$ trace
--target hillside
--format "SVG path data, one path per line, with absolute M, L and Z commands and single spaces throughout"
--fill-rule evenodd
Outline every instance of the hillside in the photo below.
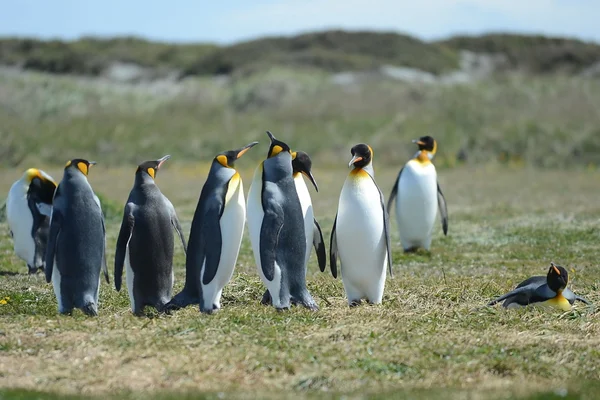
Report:
M 159 43 L 132 37 L 107 39 L 85 38 L 75 41 L 44 41 L 28 38 L 0 38 L 0 65 L 16 66 L 25 69 L 61 74 L 67 73 L 94 76 L 103 74 L 115 63 L 130 63 L 151 69 L 158 75 L 173 74 L 177 76 L 226 74 L 253 71 L 275 66 L 308 68 L 331 72 L 369 70 L 388 65 L 408 67 L 438 75 L 458 68 L 462 50 L 499 55 L 505 59 L 500 67 L 536 73 L 548 73 L 559 72 L 578 73 L 600 62 L 600 45 L 572 39 L 502 34 L 468 37 L 460 36 L 437 42 L 427 42 L 405 35 L 395 33 L 351 32 L 338 30 L 311 33 L 288 37 L 267 37 L 226 46 L 218 46 L 210 43 L 188 44 Z

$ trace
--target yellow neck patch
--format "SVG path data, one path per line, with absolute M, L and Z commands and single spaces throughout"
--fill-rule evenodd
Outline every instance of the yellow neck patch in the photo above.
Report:
M 147 169 L 148 174 L 154 179 L 155 178 L 155 174 L 156 172 L 154 168 L 151 167 Z
M 427 151 L 423 150 L 419 152 L 419 154 L 413 159 L 416 161 L 421 165 L 424 166 L 431 164 L 431 161 L 427 153 Z
M 350 176 L 353 178 L 364 178 L 369 177 L 369 174 L 361 168 L 355 168 L 350 172 Z
M 280 145 L 274 145 L 269 156 L 269 158 L 277 155 L 284 150 L 283 149 Z
M 232 177 L 228 183 L 228 187 L 225 198 L 225 204 L 227 204 L 241 186 L 241 179 L 240 174 L 236 172 Z
M 556 297 L 553 298 L 543 302 L 542 301 L 542 305 L 559 309 L 563 311 L 570 311 L 571 309 L 571 305 L 567 299 L 561 294 L 563 293 L 558 293 Z
M 27 170 L 25 174 L 27 183 L 31 183 L 32 180 L 37 177 L 41 178 L 41 175 L 38 169 L 34 168 L 31 168 Z
M 83 162 L 78 162 L 77 164 L 77 168 L 85 175 L 87 176 L 89 172 L 89 168 L 87 164 Z
M 216 157 L 216 158 L 219 163 L 220 164 L 225 167 L 230 167 L 228 166 L 227 157 L 224 155 L 220 155 Z

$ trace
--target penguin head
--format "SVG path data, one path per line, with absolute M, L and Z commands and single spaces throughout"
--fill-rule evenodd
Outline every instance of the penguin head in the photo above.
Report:
M 430 159 L 434 157 L 437 151 L 437 143 L 435 139 L 430 136 L 423 136 L 418 139 L 413 140 L 412 142 L 417 144 L 420 151 L 422 152 L 426 152 Z
M 568 273 L 566 269 L 559 265 L 557 265 L 552 262 L 551 261 L 547 276 L 547 283 L 549 288 L 555 292 L 558 293 L 562 292 L 566 287 L 568 282 Z
M 311 181 L 315 188 L 318 193 L 318 187 L 314 177 L 311 171 L 312 166 L 312 162 L 308 154 L 302 151 L 292 152 L 292 166 L 294 174 L 301 173 L 307 177 Z
M 165 156 L 157 160 L 150 161 L 146 161 L 138 165 L 137 169 L 136 174 L 145 174 L 149 175 L 153 179 L 155 179 L 157 173 L 160 168 L 164 162 L 171 158 L 170 154 Z
M 96 161 L 90 161 L 83 159 L 73 159 L 69 161 L 68 161 L 65 166 L 65 170 L 72 169 L 77 170 L 84 174 L 87 178 L 89 172 L 89 168 L 94 165 L 96 165 Z
M 363 168 L 371 163 L 373 154 L 372 148 L 366 144 L 362 143 L 356 145 L 351 148 L 351 153 L 353 157 L 349 163 L 349 167 L 359 168 Z
M 243 156 L 247 151 L 259 142 L 255 141 L 239 149 L 226 151 L 217 155 L 214 160 L 224 167 L 229 168 L 233 168 L 236 160 Z
M 276 139 L 270 131 L 266 131 L 266 133 L 270 139 L 272 141 L 271 142 L 267 158 L 276 157 L 279 153 L 283 152 L 287 152 L 291 154 L 291 150 L 289 146 L 285 143 Z
M 48 175 L 44 172 L 36 168 L 29 168 L 23 175 L 22 179 L 26 184 L 28 188 L 28 192 L 34 192 L 38 193 L 42 201 L 51 204 L 57 185 L 55 181 Z

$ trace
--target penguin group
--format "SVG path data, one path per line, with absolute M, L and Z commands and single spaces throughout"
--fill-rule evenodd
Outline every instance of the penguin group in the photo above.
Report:
M 305 176 L 318 192 L 309 154 L 291 147 L 267 131 L 270 144 L 265 159 L 256 167 L 246 200 L 241 177 L 234 163 L 259 142 L 217 154 L 212 161 L 207 178 L 200 192 L 187 242 L 174 206 L 156 185 L 157 175 L 170 155 L 137 165 L 132 188 L 123 208 L 123 216 L 117 239 L 114 263 L 114 284 L 117 291 L 121 290 L 123 269 L 132 313 L 139 316 L 148 305 L 165 314 L 192 305 L 197 306 L 202 313 L 211 314 L 220 309 L 222 292 L 233 276 L 241 245 L 244 229 L 247 224 L 258 275 L 265 287 L 261 302 L 280 310 L 299 305 L 311 310 L 319 308 L 306 285 L 307 265 L 314 248 L 320 271 L 325 272 L 327 261 L 326 247 L 320 224 L 316 220 Z M 429 135 L 412 141 L 419 147 L 414 156 L 401 168 L 387 202 L 375 179 L 372 147 L 362 142 L 350 148 L 349 172 L 342 186 L 329 242 L 329 263 L 332 276 L 337 279 L 339 266 L 348 306 L 358 306 L 364 300 L 372 304 L 382 303 L 387 275 L 394 276 L 389 211 L 396 200 L 395 215 L 402 248 L 407 253 L 430 249 L 435 222 L 439 213 L 444 235 L 448 233 L 447 206 L 432 161 L 437 151 L 437 142 Z M 42 170 L 30 168 L 11 187 L 7 201 L 7 217 L 16 255 L 28 265 L 29 274 L 43 269 L 47 283 L 52 282 L 60 313 L 69 314 L 76 308 L 91 316 L 98 315 L 98 298 L 102 276 L 110 284 L 106 256 L 106 230 L 102 207 L 87 178 L 94 161 L 81 159 L 67 161 L 60 184 Z M 575 301 L 590 303 L 567 288 L 568 273 L 562 266 L 552 263 L 547 275 L 528 278 L 510 292 L 490 302 L 489 306 L 502 302 L 505 309 L 533 304 L 569 310 Z M 174 283 L 173 264 L 175 232 L 185 252 L 185 283 L 182 291 L 172 296 Z

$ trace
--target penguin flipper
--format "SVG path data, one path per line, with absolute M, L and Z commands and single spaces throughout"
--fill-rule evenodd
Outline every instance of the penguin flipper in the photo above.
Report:
M 183 248 L 186 255 L 187 255 L 187 244 L 177 215 L 174 207 L 172 203 L 163 194 L 163 199 L 168 206 L 170 210 L 170 216 L 172 225 L 176 231 L 182 243 Z
M 317 256 L 319 267 L 321 272 L 325 272 L 326 262 L 326 253 L 324 241 L 322 233 L 320 226 L 314 218 L 313 231 L 313 243 Z
M 570 304 L 572 304 L 576 301 L 580 301 L 587 305 L 591 305 L 591 303 L 586 299 L 582 297 L 577 295 L 572 291 L 568 288 L 565 288 L 562 293 L 564 297 L 568 300 Z
M 122 281 L 123 266 L 125 260 L 127 244 L 132 234 L 135 223 L 135 219 L 132 212 L 131 203 L 128 203 L 125 208 L 122 222 L 117 240 L 117 244 L 115 253 L 114 276 L 115 289 L 120 292 Z
M 523 295 L 527 295 L 527 298 L 531 298 L 535 290 L 535 289 L 529 286 L 524 286 L 515 289 L 503 295 L 498 297 L 487 304 L 487 306 L 492 306 L 507 299 L 517 296 Z M 528 301 L 529 304 L 532 301 Z
M 63 217 L 60 211 L 56 209 L 53 209 L 50 225 L 50 229 L 48 237 L 46 252 L 45 275 L 47 284 L 51 282 L 55 256 L 57 243 L 57 239 L 61 229 Z
M 94 194 L 94 199 L 100 210 L 102 227 L 104 246 L 103 244 L 102 259 L 102 268 L 105 279 L 108 284 L 110 284 L 106 255 L 106 231 L 103 211 L 101 205 L 100 201 L 97 195 Z
M 382 209 L 383 215 L 383 220 L 384 232 L 386 243 L 387 262 L 390 275 L 390 277 L 393 277 L 392 267 L 391 246 L 390 222 L 389 215 L 384 199 L 383 193 L 379 188 L 373 176 L 369 175 L 373 181 L 379 192 L 380 198 L 380 205 Z
M 213 280 L 216 275 L 221 258 L 222 240 L 222 234 L 220 224 L 220 218 L 223 208 L 221 203 L 216 207 L 214 206 L 208 209 L 204 216 L 202 221 L 201 234 L 202 245 L 201 246 L 204 252 L 204 272 L 201 278 L 202 280 L 202 284 L 207 285 Z M 202 293 L 200 293 L 200 297 L 202 297 Z
M 263 202 L 264 215 L 260 233 L 260 253 L 261 267 L 264 275 L 267 280 L 272 281 L 274 277 L 276 258 L 277 260 L 277 249 L 279 238 L 284 222 L 284 213 L 282 207 L 277 203 L 273 201 Z
M 444 235 L 447 235 L 448 227 L 448 218 L 447 205 L 445 199 L 445 198 L 440 187 L 439 182 L 437 185 L 437 192 L 438 206 L 441 217 L 443 231 Z
M 399 171 L 393 187 L 388 200 L 387 206 L 388 210 L 391 209 L 391 206 L 397 195 L 398 191 L 398 186 L 401 174 L 402 174 L 404 167 Z
M 339 255 L 337 245 L 336 229 L 337 219 L 337 212 L 336 214 L 330 238 L 330 267 L 333 278 L 337 278 L 337 259 Z
M 27 198 L 28 205 L 33 219 L 31 233 L 34 243 L 34 258 L 32 267 L 34 271 L 43 266 L 44 250 L 44 238 L 41 237 L 47 233 L 45 229 L 39 230 L 45 222 L 47 217 L 48 216 L 44 213 L 48 211 L 46 207 L 43 214 L 41 211 L 40 205 L 45 203 L 39 203 L 37 196 L 32 195 Z

